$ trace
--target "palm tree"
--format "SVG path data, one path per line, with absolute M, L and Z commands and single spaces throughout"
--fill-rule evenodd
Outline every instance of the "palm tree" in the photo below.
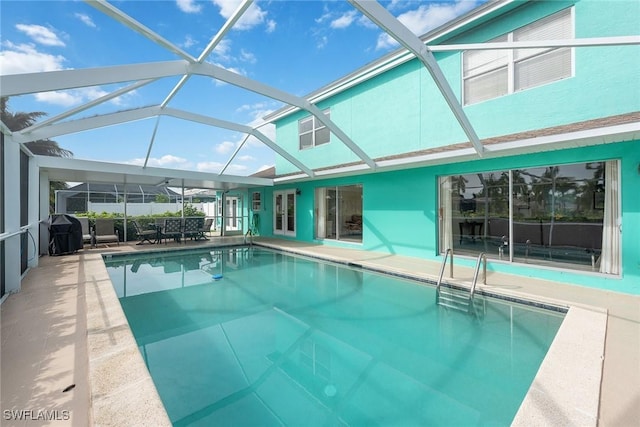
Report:
M 9 97 L 0 97 L 0 120 L 13 132 L 24 129 L 35 123 L 38 118 L 46 116 L 46 112 L 11 112 L 8 108 Z M 59 146 L 57 142 L 49 139 L 28 142 L 24 144 L 33 154 L 39 155 L 72 158 L 74 153 Z M 55 190 L 64 189 L 69 188 L 65 182 L 52 181 L 50 184 L 50 212 L 54 209 Z
M 13 132 L 24 129 L 35 123 L 37 119 L 48 114 L 44 112 L 18 112 L 14 113 L 8 110 L 9 97 L 0 97 L 0 113 L 2 122 Z M 28 142 L 24 144 L 33 154 L 60 157 L 73 157 L 73 152 L 62 148 L 53 140 L 46 139 Z

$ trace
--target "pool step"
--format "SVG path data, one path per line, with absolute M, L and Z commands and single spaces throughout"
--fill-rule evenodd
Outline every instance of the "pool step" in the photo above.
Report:
M 467 312 L 469 311 L 470 305 L 469 295 L 463 291 L 451 288 L 441 287 L 437 299 L 437 305 L 443 306 L 457 310 Z

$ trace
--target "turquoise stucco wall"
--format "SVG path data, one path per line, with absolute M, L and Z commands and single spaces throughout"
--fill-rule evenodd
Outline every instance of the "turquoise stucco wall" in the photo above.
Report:
M 569 78 L 465 107 L 465 111 L 480 138 L 485 138 L 631 112 L 640 110 L 640 81 L 637 77 L 640 66 L 640 46 L 593 47 L 574 48 L 575 75 Z M 319 107 L 330 107 L 332 120 L 373 158 L 442 146 L 467 140 L 424 66 L 415 59 L 322 102 Z M 574 8 L 576 37 L 603 37 L 639 34 L 640 1 L 632 0 L 582 0 L 576 2 Z M 297 113 L 277 122 L 277 142 L 309 167 L 316 168 L 357 161 L 357 157 L 332 134 L 331 143 L 307 150 L 299 151 L 297 121 L 308 114 Z M 483 42 L 572 5 L 571 1 L 532 2 L 509 13 L 505 16 L 443 42 L 450 43 Z M 461 96 L 461 55 L 457 53 L 436 54 L 439 64 L 459 100 Z M 279 174 L 296 172 L 297 168 L 277 155 L 275 168 Z
M 351 244 L 326 240 L 318 243 L 438 260 L 437 245 L 437 177 L 441 175 L 458 174 L 557 164 L 621 159 L 622 212 L 623 232 L 622 236 L 623 272 L 622 277 L 609 277 L 605 275 L 529 267 L 524 265 L 490 262 L 489 269 L 509 273 L 640 295 L 640 199 L 638 189 L 640 185 L 640 141 L 621 143 L 494 159 L 489 159 L 453 164 L 324 180 L 301 182 L 289 185 L 263 189 L 264 199 L 260 222 L 260 235 L 272 236 L 273 191 L 296 188 L 302 192 L 297 198 L 297 231 L 296 240 L 314 242 L 314 190 L 318 187 L 363 183 L 363 244 Z M 474 260 L 461 258 L 457 263 L 473 265 Z

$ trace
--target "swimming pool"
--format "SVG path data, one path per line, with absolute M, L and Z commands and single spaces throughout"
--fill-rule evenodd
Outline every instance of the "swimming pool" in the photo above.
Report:
M 563 319 L 563 314 L 498 300 L 478 298 L 477 310 L 471 315 L 436 306 L 434 287 L 418 285 L 408 280 L 254 247 L 113 257 L 105 263 L 149 371 L 174 425 L 457 425 L 509 425 Z

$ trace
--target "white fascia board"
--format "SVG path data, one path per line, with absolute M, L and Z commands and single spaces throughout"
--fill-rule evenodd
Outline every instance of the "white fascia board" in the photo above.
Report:
M 640 44 L 640 36 L 622 36 L 618 37 L 603 37 L 593 38 L 571 39 L 546 40 L 530 41 L 502 42 L 480 43 L 441 45 L 428 46 L 432 52 L 451 51 L 478 50 L 507 50 L 530 48 L 534 49 L 545 48 L 584 47 L 615 46 L 636 45 Z
M 0 76 L 0 96 L 11 96 L 35 93 L 70 89 L 108 84 L 159 78 L 189 74 L 189 61 L 180 60 L 176 61 L 168 61 L 93 68 L 6 75 Z
M 135 31 L 171 52 L 190 62 L 194 62 L 197 60 L 192 56 L 150 29 L 123 12 L 112 5 L 103 0 L 85 0 L 86 3 L 129 28 Z
M 486 158 L 492 158 L 525 154 L 562 149 L 605 144 L 628 141 L 640 140 L 640 123 L 625 124 L 581 131 L 531 138 L 508 142 L 486 145 Z M 379 160 L 377 172 L 463 162 L 478 159 L 474 149 L 470 147 L 460 149 L 387 160 Z M 316 172 L 316 178 L 332 178 L 373 172 L 364 165 L 351 165 Z M 281 184 L 296 181 L 303 181 L 306 177 L 299 175 L 293 175 L 274 179 L 275 184 Z
M 553 150 L 611 143 L 640 139 L 640 123 L 626 124 L 587 130 L 530 138 L 507 142 L 491 144 L 486 146 L 487 157 L 500 157 L 510 155 L 525 154 Z M 396 169 L 400 167 L 415 166 L 459 162 L 475 158 L 472 148 L 465 148 L 457 150 L 440 152 L 404 158 L 388 160 L 379 162 L 380 169 Z
M 14 133 L 15 140 L 21 143 L 44 139 L 49 139 L 57 136 L 75 133 L 128 122 L 145 119 L 156 116 L 161 112 L 158 106 L 154 107 L 147 107 L 94 116 L 86 118 L 53 124 L 28 133 Z
M 435 58 L 421 39 L 412 33 L 409 29 L 377 2 L 357 0 L 349 0 L 349 2 L 383 30 L 415 55 L 424 65 L 462 128 L 481 158 L 484 149 L 474 129 L 439 66 Z

